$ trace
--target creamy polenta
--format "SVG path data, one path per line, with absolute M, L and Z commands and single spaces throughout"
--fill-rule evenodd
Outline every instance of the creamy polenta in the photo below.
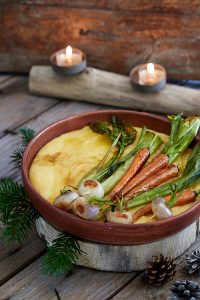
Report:
M 89 126 L 85 126 L 84 128 L 63 134 L 49 142 L 40 150 L 34 159 L 30 168 L 29 175 L 31 182 L 40 195 L 42 195 L 45 199 L 51 203 L 53 203 L 54 199 L 59 195 L 61 190 L 66 186 L 69 185 L 77 187 L 80 180 L 84 175 L 99 163 L 111 145 L 110 140 L 104 135 L 99 134 L 92 131 Z M 188 157 L 190 150 L 188 149 L 184 154 L 179 157 L 175 163 L 179 168 L 179 175 L 180 177 Z M 172 208 L 172 210 L 174 215 L 178 214 L 195 204 L 191 203 L 186 205 Z M 136 144 L 142 128 L 135 128 L 138 132 L 135 140 L 125 151 L 125 153 L 129 152 Z M 144 223 L 150 220 L 152 216 L 143 216 L 135 223 Z M 164 144 L 168 139 L 167 135 L 160 133 L 159 134 Z M 200 183 L 193 188 L 196 189 L 200 189 Z M 139 207 L 130 210 L 134 213 Z

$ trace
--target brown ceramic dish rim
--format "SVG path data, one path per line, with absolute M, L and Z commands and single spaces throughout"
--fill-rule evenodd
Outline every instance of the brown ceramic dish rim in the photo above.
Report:
M 72 214 L 62 211 L 51 204 L 36 191 L 31 182 L 28 175 L 30 167 L 27 166 L 27 158 L 33 146 L 37 141 L 43 135 L 48 131 L 62 123 L 67 121 L 70 122 L 85 116 L 89 117 L 95 114 L 100 116 L 105 114 L 109 115 L 118 114 L 130 114 L 148 117 L 169 125 L 169 121 L 162 117 L 145 112 L 141 112 L 125 110 L 97 110 L 99 111 L 81 113 L 58 121 L 46 127 L 38 133 L 28 145 L 23 155 L 22 164 L 22 177 L 25 189 L 33 204 L 48 222 L 51 223 L 51 221 L 48 217 L 48 213 L 43 215 L 38 208 L 38 203 L 40 202 L 44 205 L 46 209 L 50 210 L 59 216 L 69 219 L 69 221 L 82 224 L 89 226 L 91 231 L 94 227 L 96 232 L 101 227 L 102 230 L 106 228 L 113 232 L 119 229 L 124 232 L 132 230 L 136 231 L 140 228 L 140 231 L 149 232 L 147 230 L 163 228 L 179 221 L 184 221 L 185 217 L 191 216 L 191 220 L 187 220 L 186 222 L 182 222 L 182 224 L 178 229 L 171 232 L 161 234 L 157 236 L 145 234 L 145 237 L 139 238 L 135 237 L 131 240 L 130 235 L 127 239 L 125 235 L 123 239 L 120 233 L 118 238 L 115 234 L 113 238 L 110 239 L 99 236 L 94 237 L 90 237 L 90 234 L 75 234 L 72 228 L 68 228 L 68 232 L 77 235 L 78 237 L 87 239 L 96 242 L 107 244 L 141 244 L 158 240 L 176 233 L 190 225 L 197 219 L 200 214 L 200 201 L 187 210 L 179 214 L 168 219 L 150 223 L 134 224 L 127 225 L 123 224 L 116 224 L 104 222 L 87 220 L 78 217 Z M 66 228 L 60 228 L 60 226 L 54 223 L 55 224 L 51 224 L 61 230 L 67 231 Z M 196 136 L 195 141 L 198 142 L 200 138 Z M 54 138 L 55 138 L 63 133 L 58 133 Z M 41 148 L 34 154 L 33 159 Z M 197 208 L 199 209 L 197 214 Z

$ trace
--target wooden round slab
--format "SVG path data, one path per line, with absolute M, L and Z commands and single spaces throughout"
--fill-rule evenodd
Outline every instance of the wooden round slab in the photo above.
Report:
M 153 255 L 163 254 L 175 258 L 179 256 L 190 247 L 196 238 L 197 232 L 197 225 L 195 221 L 190 226 L 175 234 L 161 240 L 149 243 L 137 245 L 116 245 L 104 244 L 86 241 L 81 241 L 79 242 L 82 252 L 77 262 L 77 265 L 104 271 L 124 272 L 128 272 L 142 270 L 146 268 L 146 263 L 151 260 Z M 56 229 L 40 217 L 36 222 L 37 231 L 40 237 L 45 239 L 49 247 L 52 243 L 52 242 L 61 232 Z

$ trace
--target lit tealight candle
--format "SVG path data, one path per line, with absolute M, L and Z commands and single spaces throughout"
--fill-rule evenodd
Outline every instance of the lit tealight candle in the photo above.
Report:
M 132 83 L 138 88 L 143 91 L 152 92 L 161 90 L 165 85 L 166 83 L 166 72 L 165 68 L 160 65 L 151 63 L 147 63 L 149 64 L 144 64 L 136 67 L 131 71 L 130 75 Z
M 82 52 L 80 50 L 76 49 L 72 50 L 74 49 L 70 46 L 67 46 L 65 50 L 65 52 L 60 52 L 56 54 L 56 59 L 57 65 L 62 66 L 68 67 L 71 66 L 78 64 L 80 64 L 82 60 Z
M 139 78 L 139 84 L 146 85 L 152 85 L 157 83 L 164 78 L 165 78 L 165 73 L 162 67 L 161 69 L 159 65 L 155 65 L 152 63 L 148 63 L 148 64 L 143 66 L 138 70 Z
M 86 57 L 84 53 L 80 50 L 75 48 L 70 47 L 72 46 L 68 46 L 64 49 L 62 49 L 53 54 L 51 57 L 52 66 L 55 72 L 65 75 L 74 75 L 79 73 L 83 71 L 86 67 Z

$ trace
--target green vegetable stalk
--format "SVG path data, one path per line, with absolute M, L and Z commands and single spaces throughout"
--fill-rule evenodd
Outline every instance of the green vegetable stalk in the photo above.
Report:
M 89 126 L 94 132 L 102 134 L 106 134 L 107 136 L 113 143 L 111 147 L 108 152 L 102 160 L 98 166 L 97 166 L 87 174 L 84 177 L 84 179 L 88 178 L 97 180 L 100 182 L 104 180 L 112 174 L 121 164 L 117 162 L 120 158 L 124 152 L 125 148 L 132 143 L 135 139 L 137 132 L 133 126 L 126 123 L 120 120 L 116 116 L 112 116 L 112 121 L 111 123 L 104 121 L 98 121 L 90 124 Z M 106 159 L 113 149 L 113 145 L 118 148 L 118 153 L 114 154 L 112 158 L 104 164 Z
M 200 124 L 200 118 L 195 116 L 187 117 L 189 118 L 184 119 L 180 113 L 179 115 L 175 116 L 169 116 L 169 118 L 171 122 L 171 131 L 168 143 L 164 146 L 163 153 L 166 154 L 169 158 L 169 163 L 171 163 L 175 161 L 179 155 L 181 155 L 188 147 L 196 135 L 198 131 Z

